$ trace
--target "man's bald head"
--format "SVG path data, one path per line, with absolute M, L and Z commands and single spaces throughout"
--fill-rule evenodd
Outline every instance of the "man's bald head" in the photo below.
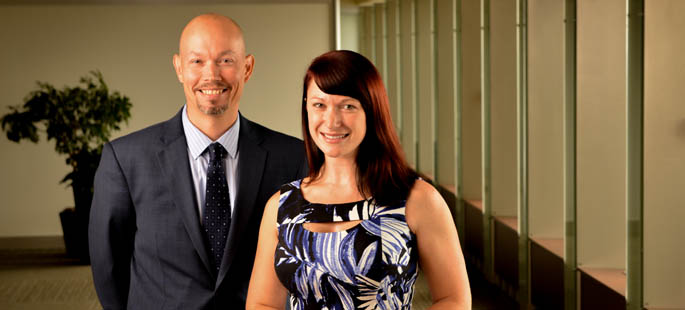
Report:
M 183 30 L 179 42 L 179 53 L 183 54 L 185 49 L 187 52 L 187 41 L 194 37 L 200 32 L 208 33 L 212 36 L 216 36 L 221 37 L 228 36 L 236 42 L 237 52 L 242 52 L 242 55 L 245 55 L 245 46 L 242 29 L 233 19 L 216 13 L 209 13 L 197 16 L 190 20 Z
M 229 126 L 237 119 L 239 104 L 244 85 L 250 78 L 254 64 L 254 57 L 246 54 L 242 31 L 240 27 L 230 18 L 216 14 L 205 14 L 193 18 L 185 27 L 181 35 L 178 54 L 174 55 L 173 62 L 179 81 L 183 84 L 186 97 L 188 116 L 194 124 L 201 122 L 201 118 L 213 120 L 225 125 Z M 205 132 L 208 136 L 212 136 L 209 132 Z

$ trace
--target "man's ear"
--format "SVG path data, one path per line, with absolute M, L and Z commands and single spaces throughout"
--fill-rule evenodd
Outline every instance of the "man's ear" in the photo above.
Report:
M 244 77 L 244 82 L 247 82 L 250 78 L 254 68 L 255 62 L 254 55 L 250 54 L 245 57 L 245 63 L 244 70 L 245 70 Z
M 179 54 L 174 54 L 172 60 L 173 65 L 179 82 L 183 83 L 183 74 L 181 64 L 181 60 Z

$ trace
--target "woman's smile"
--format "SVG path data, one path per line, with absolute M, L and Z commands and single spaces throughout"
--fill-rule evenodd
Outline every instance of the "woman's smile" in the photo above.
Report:
M 342 142 L 345 138 L 349 137 L 349 133 L 321 133 L 325 140 L 330 143 L 337 143 Z

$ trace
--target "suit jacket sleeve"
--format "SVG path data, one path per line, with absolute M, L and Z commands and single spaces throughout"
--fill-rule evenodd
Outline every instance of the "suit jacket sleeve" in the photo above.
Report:
M 298 170 L 298 174 L 294 180 L 301 179 L 305 178 L 308 174 L 308 164 L 306 156 L 303 156 L 303 157 L 300 163 L 300 167 Z
M 119 161 L 111 144 L 107 142 L 103 147 L 102 156 L 96 174 L 94 182 L 94 193 L 89 222 L 89 245 L 93 276 L 95 287 L 102 306 L 106 309 L 126 309 L 130 276 L 130 263 L 134 245 L 135 227 L 135 213 L 128 186 Z

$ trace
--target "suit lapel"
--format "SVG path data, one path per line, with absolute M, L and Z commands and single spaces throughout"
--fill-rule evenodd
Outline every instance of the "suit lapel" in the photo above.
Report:
M 237 167 L 237 194 L 231 222 L 231 226 L 219 274 L 217 281 L 217 285 L 222 282 L 235 256 L 240 254 L 235 252 L 243 238 L 246 227 L 253 213 L 253 209 L 259 209 L 254 206 L 258 193 L 263 173 L 265 162 L 267 155 L 267 151 L 260 147 L 261 138 L 248 121 L 241 115 L 240 119 L 241 121 L 238 145 L 239 155 L 239 161 Z
M 165 144 L 161 151 L 157 154 L 161 169 L 165 176 L 172 194 L 173 201 L 180 213 L 185 227 L 193 244 L 208 272 L 214 274 L 210 265 L 206 247 L 201 230 L 197 204 L 194 194 L 194 187 L 192 183 L 192 176 L 190 170 L 187 147 L 187 143 L 182 129 L 181 112 L 166 123 L 166 129 L 161 141 Z

